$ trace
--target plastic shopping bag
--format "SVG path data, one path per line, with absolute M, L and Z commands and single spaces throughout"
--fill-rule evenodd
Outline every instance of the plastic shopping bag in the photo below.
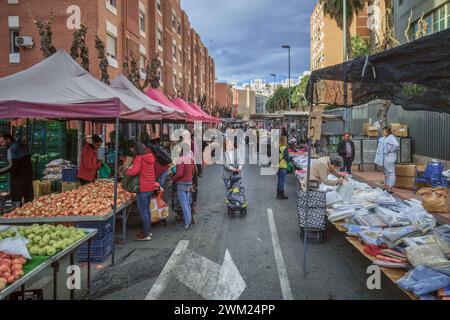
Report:
M 169 208 L 168 206 L 163 199 L 164 194 L 164 190 L 162 187 L 159 192 L 156 196 L 152 197 L 150 204 L 151 220 L 152 223 L 158 223 L 159 221 L 167 219 L 169 215 Z
M 0 252 L 1 252 L 12 255 L 20 255 L 29 260 L 31 260 L 31 257 L 29 253 L 27 248 L 28 240 L 17 234 L 16 235 L 15 237 L 7 238 L 0 242 Z

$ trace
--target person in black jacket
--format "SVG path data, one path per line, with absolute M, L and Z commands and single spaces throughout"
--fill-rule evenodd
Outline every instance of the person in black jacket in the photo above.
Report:
M 8 163 L 6 167 L 0 169 L 0 174 L 10 173 L 11 175 L 10 195 L 13 202 L 17 202 L 24 203 L 33 201 L 34 196 L 33 185 L 33 173 L 32 169 L 31 156 L 27 146 L 16 142 L 10 134 L 3 134 L 0 138 L 0 146 L 8 148 L 8 153 L 7 155 Z
M 351 141 L 350 137 L 350 133 L 346 132 L 345 134 L 344 132 L 343 140 L 340 141 L 338 147 L 338 154 L 343 158 L 344 166 L 343 171 L 344 171 L 351 175 L 352 173 L 352 164 L 355 158 L 355 147 L 353 141 Z

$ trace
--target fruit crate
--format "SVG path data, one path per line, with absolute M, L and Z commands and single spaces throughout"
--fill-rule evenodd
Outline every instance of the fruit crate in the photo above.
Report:
M 65 192 L 77 189 L 80 187 L 80 183 L 78 182 L 63 182 L 65 181 L 61 182 L 61 192 Z
M 33 183 L 34 195 L 36 199 L 45 195 L 51 194 L 51 182 L 49 181 L 34 180 Z
M 114 216 L 104 221 L 81 222 L 78 222 L 76 225 L 77 228 L 92 229 L 97 229 L 97 233 L 95 237 L 94 236 L 94 240 L 100 240 L 105 238 L 108 234 L 112 233 L 113 229 L 113 220 Z
M 112 232 L 107 235 L 101 240 L 92 240 L 90 248 L 90 262 L 96 262 L 100 263 L 105 261 L 107 257 L 111 254 L 112 250 L 113 242 L 113 236 Z M 88 243 L 81 245 L 77 254 L 77 258 L 78 262 L 86 262 L 88 259 Z
M 74 167 L 75 168 L 70 168 L 62 169 L 62 181 L 65 182 L 77 182 L 78 180 L 78 176 L 77 178 L 78 172 L 78 168 Z

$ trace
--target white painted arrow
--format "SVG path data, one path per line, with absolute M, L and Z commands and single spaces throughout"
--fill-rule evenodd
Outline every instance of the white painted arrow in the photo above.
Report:
M 186 248 L 189 242 L 185 240 L 180 242 L 147 296 L 146 299 L 151 300 L 157 299 L 165 289 L 169 280 L 169 275 L 174 275 L 177 279 L 206 300 L 237 300 L 246 288 L 246 284 L 233 261 L 228 250 L 226 250 L 223 263 L 220 265 Z

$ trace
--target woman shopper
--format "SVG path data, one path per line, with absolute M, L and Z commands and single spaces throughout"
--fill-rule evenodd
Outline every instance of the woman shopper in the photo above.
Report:
M 227 138 L 225 147 L 226 149 L 224 156 L 224 161 L 223 172 L 222 177 L 225 185 L 226 191 L 228 188 L 232 177 L 242 177 L 243 162 L 242 157 L 236 149 L 233 141 Z
M 80 164 L 78 172 L 78 176 L 81 185 L 83 185 L 94 182 L 97 175 L 97 173 L 101 166 L 101 161 L 97 158 L 97 153 L 103 142 L 101 138 L 97 135 L 92 136 L 92 144 L 88 143 L 83 148 L 80 160 Z
M 393 135 L 390 127 L 387 126 L 382 129 L 382 136 L 379 140 L 376 156 L 375 162 L 378 166 L 382 166 L 384 169 L 384 189 L 390 193 L 393 193 L 392 189 L 394 186 L 396 181 L 395 166 L 397 159 L 397 152 L 399 148 L 399 144 L 395 136 Z
M 188 146 L 184 154 L 183 149 L 180 152 L 180 157 L 177 161 L 176 172 L 172 179 L 172 183 L 176 185 L 177 195 L 183 212 L 185 227 L 187 229 L 189 228 L 192 222 L 192 213 L 191 209 L 193 181 L 193 177 L 196 169 L 191 151 L 187 151 L 191 149 Z
M 139 176 L 139 191 L 137 194 L 137 203 L 141 216 L 143 227 L 143 231 L 136 236 L 135 241 L 147 241 L 151 240 L 151 223 L 150 206 L 151 196 L 153 195 L 154 191 L 158 189 L 159 185 L 155 180 L 155 176 L 154 167 L 155 159 L 152 153 L 146 148 L 144 144 L 137 142 L 134 147 L 135 158 L 131 167 L 127 170 L 126 175 L 129 176 Z
M 281 200 L 285 200 L 289 198 L 284 195 L 285 182 L 286 176 L 288 172 L 288 163 L 290 162 L 288 149 L 287 146 L 287 137 L 285 136 L 281 136 L 280 138 L 279 155 L 279 168 L 277 174 L 278 179 L 277 186 L 277 199 Z

